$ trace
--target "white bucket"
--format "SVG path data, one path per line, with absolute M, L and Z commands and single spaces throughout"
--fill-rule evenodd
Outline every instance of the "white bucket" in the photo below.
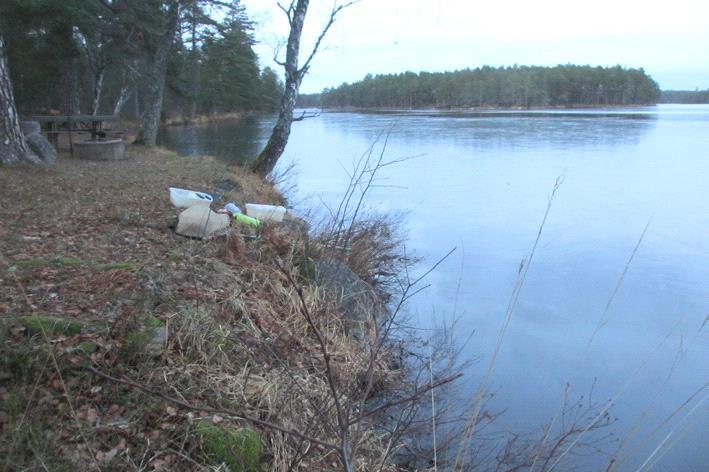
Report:
M 247 203 L 245 206 L 247 215 L 258 219 L 262 221 L 266 221 L 281 222 L 286 214 L 286 208 L 282 206 L 255 204 Z
M 170 200 L 173 205 L 179 208 L 187 208 L 195 206 L 209 206 L 213 201 L 213 197 L 210 195 L 205 193 L 189 190 L 169 187 L 170 196 Z

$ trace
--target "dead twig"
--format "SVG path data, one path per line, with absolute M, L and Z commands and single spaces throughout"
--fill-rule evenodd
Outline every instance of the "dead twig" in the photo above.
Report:
M 115 383 L 119 383 L 155 396 L 186 409 L 212 414 L 223 414 L 247 421 L 253 424 L 284 433 L 313 443 L 331 449 L 338 450 L 339 446 L 307 435 L 295 430 L 284 427 L 255 417 L 247 414 L 222 407 L 215 408 L 198 406 L 175 398 L 167 395 L 148 386 L 137 382 L 125 377 L 121 378 L 114 377 L 97 369 L 89 365 L 86 369 L 90 372 L 98 376 Z

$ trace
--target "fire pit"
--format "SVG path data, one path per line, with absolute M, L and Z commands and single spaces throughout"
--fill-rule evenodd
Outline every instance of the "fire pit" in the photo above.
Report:
M 74 148 L 74 156 L 80 159 L 105 161 L 114 160 L 121 160 L 125 158 L 125 145 L 122 139 L 96 139 L 76 142 L 73 144 Z

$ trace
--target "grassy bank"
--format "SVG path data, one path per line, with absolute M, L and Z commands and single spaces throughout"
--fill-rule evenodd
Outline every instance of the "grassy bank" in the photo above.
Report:
M 184 159 L 166 151 L 128 147 L 128 160 L 116 162 L 84 162 L 62 156 L 54 168 L 1 168 L 0 186 L 11 199 L 0 210 L 0 372 L 0 470 L 225 470 L 321 470 L 341 467 L 343 460 L 351 460 L 356 470 L 391 469 L 399 441 L 376 426 L 380 411 L 368 404 L 378 393 L 406 385 L 401 369 L 388 362 L 390 346 L 368 344 L 349 335 L 341 303 L 315 280 L 314 268 L 325 247 L 295 227 L 268 227 L 247 242 L 239 265 L 228 265 L 223 262 L 224 238 L 199 241 L 179 237 L 172 229 L 179 211 L 169 204 L 167 186 L 201 189 L 216 194 L 221 201 L 283 203 L 283 198 L 269 183 L 210 159 Z M 374 334 L 374 327 L 364 322 L 363 336 Z M 372 233 L 353 231 L 364 242 Z M 366 278 L 366 262 L 355 268 Z
M 167 118 L 162 122 L 162 126 L 171 126 L 194 125 L 213 123 L 223 121 L 231 121 L 240 119 L 250 112 L 225 112 L 223 113 L 216 113 L 205 115 L 198 115 L 193 117 L 178 115 Z

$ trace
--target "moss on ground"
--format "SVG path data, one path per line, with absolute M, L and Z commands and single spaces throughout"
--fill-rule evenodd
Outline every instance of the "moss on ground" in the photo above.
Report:
M 18 318 L 19 323 L 26 328 L 29 335 L 60 335 L 73 336 L 79 334 L 87 325 L 73 320 L 65 320 L 57 318 L 48 317 L 37 314 L 23 316 Z
M 98 345 L 94 342 L 90 341 L 85 341 L 80 343 L 78 347 L 84 352 L 88 354 L 90 354 L 94 352 L 98 349 Z
M 260 462 L 262 451 L 261 437 L 255 432 L 249 429 L 240 429 L 233 426 L 223 425 L 215 425 L 207 420 L 203 420 L 198 423 L 196 430 L 202 440 L 204 450 L 216 464 L 226 464 L 232 472 L 254 472 L 260 470 Z

